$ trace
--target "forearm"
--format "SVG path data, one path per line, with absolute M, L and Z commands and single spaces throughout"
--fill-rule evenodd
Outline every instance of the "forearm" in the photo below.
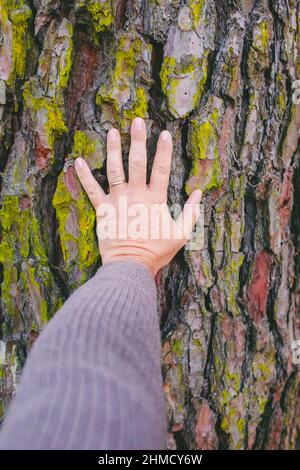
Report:
M 71 296 L 38 338 L 26 363 L 18 392 L 9 412 L 0 439 L 0 448 L 61 449 L 156 449 L 164 447 L 165 415 L 160 364 L 160 339 L 156 305 L 156 293 L 154 281 L 144 267 L 131 262 L 113 262 L 99 269 L 95 276 Z

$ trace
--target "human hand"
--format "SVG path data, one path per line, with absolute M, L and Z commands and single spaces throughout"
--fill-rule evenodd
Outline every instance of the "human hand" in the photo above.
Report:
M 149 185 L 146 184 L 147 157 L 146 142 L 146 129 L 145 122 L 140 118 L 135 118 L 132 123 L 131 130 L 131 145 L 129 155 L 129 181 L 126 183 L 123 166 L 120 133 L 115 129 L 108 130 L 107 139 L 107 174 L 110 187 L 110 191 L 107 196 L 93 176 L 86 162 L 81 158 L 75 159 L 75 168 L 80 181 L 96 211 L 97 219 L 97 232 L 102 263 L 124 260 L 137 262 L 145 266 L 154 277 L 159 269 L 167 265 L 188 240 L 200 214 L 201 191 L 197 190 L 192 193 L 176 221 L 171 217 L 167 204 L 167 193 L 169 181 L 173 145 L 171 134 L 167 131 L 163 131 L 159 137 Z

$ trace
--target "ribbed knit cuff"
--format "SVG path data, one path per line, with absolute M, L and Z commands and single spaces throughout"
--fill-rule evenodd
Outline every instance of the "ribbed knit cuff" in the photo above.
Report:
M 140 289 L 144 290 L 146 295 L 156 296 L 156 285 L 153 277 L 150 272 L 143 264 L 133 261 L 112 261 L 104 265 L 99 268 L 94 277 L 98 278 L 102 276 L 106 276 L 113 275 L 115 280 L 117 278 L 121 280 L 134 282 L 136 286 Z

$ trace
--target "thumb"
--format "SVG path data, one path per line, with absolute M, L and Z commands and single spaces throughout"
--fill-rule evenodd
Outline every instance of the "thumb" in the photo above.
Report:
M 189 197 L 181 213 L 176 221 L 176 227 L 182 234 L 182 239 L 186 242 L 188 241 L 195 226 L 200 216 L 200 204 L 202 197 L 202 191 L 198 189 L 194 191 Z

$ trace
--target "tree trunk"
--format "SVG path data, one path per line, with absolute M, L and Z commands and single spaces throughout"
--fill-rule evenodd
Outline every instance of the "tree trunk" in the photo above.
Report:
M 99 182 L 106 188 L 105 155 L 106 131 L 114 125 L 122 132 L 125 168 L 127 164 L 130 122 L 135 115 L 146 118 L 150 169 L 159 132 L 166 127 L 174 137 L 174 151 L 168 203 L 182 203 L 194 188 L 203 189 L 205 244 L 201 250 L 183 250 L 170 265 L 156 276 L 163 343 L 162 358 L 169 427 L 168 446 L 173 449 L 292 449 L 300 447 L 300 279 L 300 185 L 299 150 L 300 106 L 293 97 L 293 84 L 300 76 L 300 5 L 298 0 L 82 0 L 0 0 L 0 96 L 1 234 L 0 255 L 1 269 L 0 412 L 2 418 L 13 394 L 27 354 L 39 332 L 72 292 L 92 276 L 100 265 L 95 230 L 95 214 L 74 173 L 73 160 L 80 154 L 87 159 Z

